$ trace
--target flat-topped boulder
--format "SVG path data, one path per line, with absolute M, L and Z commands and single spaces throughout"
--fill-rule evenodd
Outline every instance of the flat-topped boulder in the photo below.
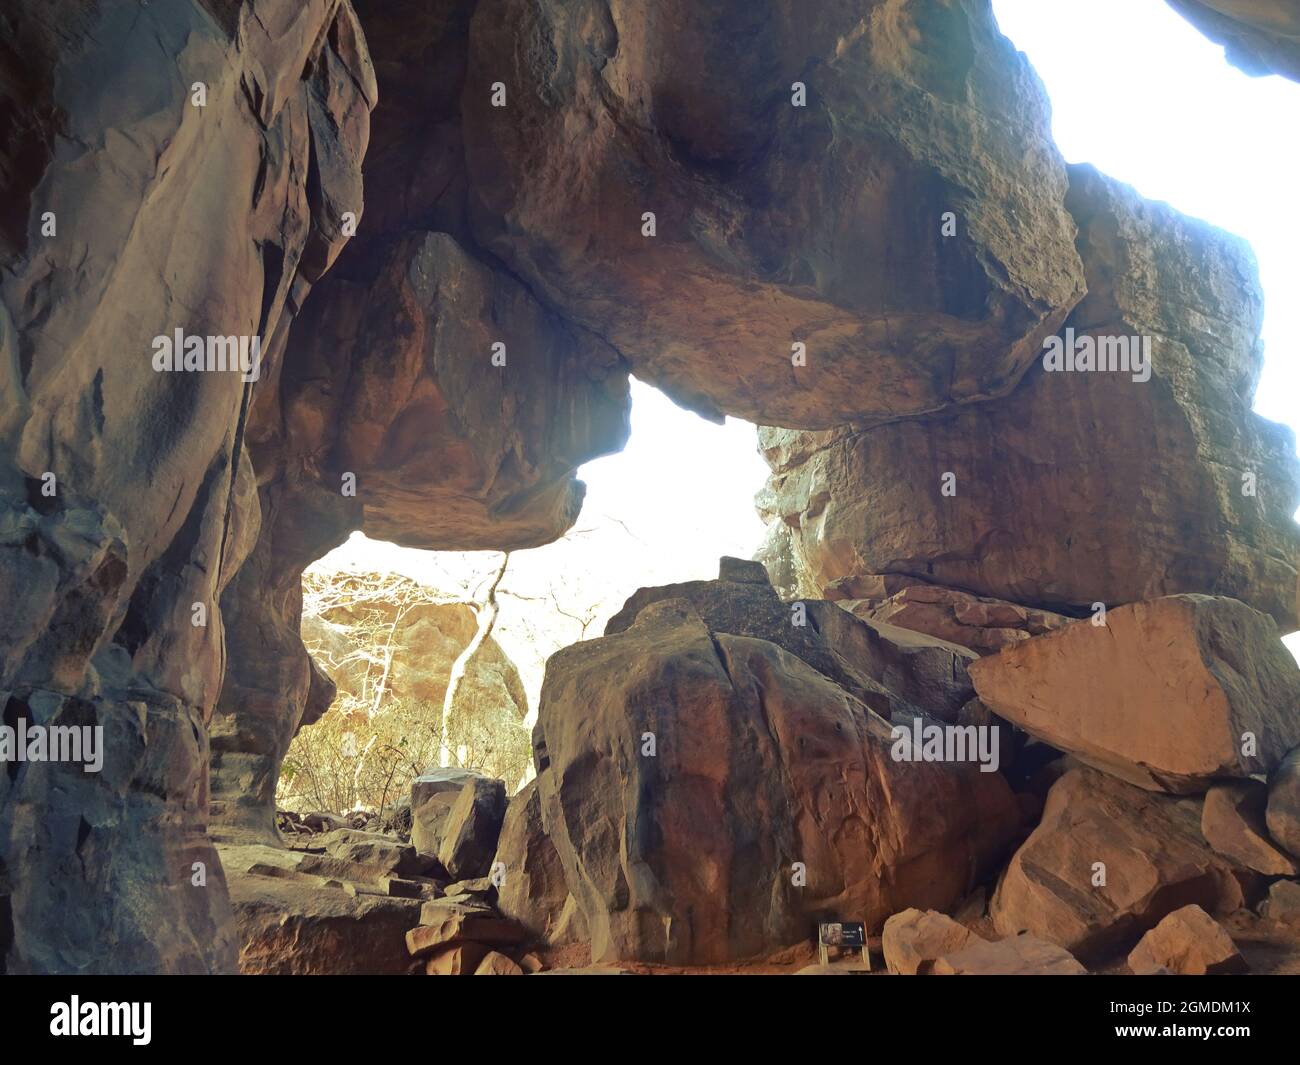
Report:
M 1300 672 L 1269 617 L 1234 599 L 1181 594 L 1107 610 L 1104 625 L 1082 622 L 1023 642 L 970 664 L 969 671 L 981 699 L 993 712 L 1054 747 L 1141 787 L 1178 793 L 1200 793 L 1218 780 L 1269 773 L 1300 740 Z

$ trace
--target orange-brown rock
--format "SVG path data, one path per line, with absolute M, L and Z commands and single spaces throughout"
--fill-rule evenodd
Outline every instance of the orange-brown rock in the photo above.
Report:
M 363 240 L 303 310 L 280 367 L 271 368 L 251 414 L 248 435 L 260 486 L 265 527 L 251 558 L 228 591 L 226 608 L 240 620 L 214 729 L 214 816 L 225 825 L 269 834 L 279 764 L 295 731 L 310 720 L 305 703 L 310 662 L 300 640 L 301 570 L 356 530 L 407 546 L 436 549 L 533 547 L 559 537 L 576 520 L 584 490 L 573 474 L 579 462 L 622 446 L 627 434 L 627 379 L 621 361 L 602 341 L 556 317 L 514 279 L 484 263 L 448 234 L 414 229 L 382 239 Z M 495 344 L 503 344 L 507 369 L 492 363 Z
M 474 236 L 551 304 L 610 341 L 640 376 L 694 409 L 807 428 L 924 412 L 1009 390 L 1084 291 L 1064 198 L 1064 169 L 1050 136 L 1046 100 L 1028 65 L 999 32 L 985 3 L 913 4 L 889 0 L 773 1 L 760 7 L 664 0 L 653 5 L 594 2 L 577 8 L 557 0 L 484 0 L 474 12 L 463 108 Z M 806 343 L 807 366 L 792 366 L 792 343 Z M 654 214 L 655 235 L 644 235 L 648 211 Z M 943 236 L 947 211 L 956 226 Z
M 1137 975 L 1168 973 L 1179 975 L 1206 975 L 1239 974 L 1248 971 L 1248 967 L 1228 933 L 1198 905 L 1190 904 L 1172 912 L 1145 934 L 1128 956 L 1128 967 Z
M 403 936 L 420 914 L 421 902 L 349 888 L 345 882 L 330 883 L 317 876 L 295 875 L 292 860 L 298 856 L 263 845 L 240 848 L 222 848 L 222 859 L 226 863 L 239 952 L 238 970 L 245 975 L 365 975 L 405 973 L 410 962 Z M 261 857 L 263 864 L 249 864 Z
M 688 600 L 712 630 L 769 640 L 790 651 L 889 720 L 902 720 L 920 712 L 951 721 L 974 692 L 965 668 L 974 655 L 966 649 L 892 626 L 855 619 L 828 602 L 814 599 L 782 603 L 761 563 L 725 557 L 720 560 L 719 579 L 638 589 L 606 625 L 606 635 L 624 631 L 645 606 L 674 597 Z
M 1006 847 L 1019 819 L 1006 781 L 971 764 L 894 761 L 890 726 L 849 692 L 776 643 L 715 628 L 686 598 L 643 606 L 626 630 L 563 649 L 549 660 L 535 737 L 542 818 L 590 930 L 593 961 L 636 960 L 710 963 L 760 956 L 805 940 L 818 914 L 833 912 L 879 928 L 890 914 L 911 905 L 941 909 L 958 901 Z
M 849 577 L 902 576 L 1068 614 L 1189 591 L 1235 597 L 1271 615 L 1286 632 L 1300 625 L 1300 526 L 1291 518 L 1300 504 L 1300 470 L 1292 431 L 1257 417 L 1249 408 L 1262 363 L 1262 303 L 1254 257 L 1244 242 L 1162 205 L 1141 200 L 1134 191 L 1086 166 L 1074 166 L 1067 204 L 1077 222 L 1089 293 L 1066 323 L 1077 337 L 1109 345 L 1112 338 L 1150 338 L 1149 379 L 1119 371 L 1048 372 L 1039 362 L 1009 396 L 950 412 L 861 429 L 850 426 L 819 433 L 761 429 L 763 454 L 774 472 L 758 503 L 762 515 L 789 528 L 790 565 L 807 585 L 824 590 Z
M 1197 800 L 1154 794 L 1087 767 L 1070 770 L 1055 783 L 1049 793 L 1040 824 L 1018 850 L 1002 876 L 989 909 L 998 933 L 1009 936 L 1024 931 L 1059 945 L 1086 960 L 1129 945 L 1176 908 L 1195 902 L 1213 914 L 1230 913 L 1242 905 L 1241 869 L 1209 848 L 1200 834 L 1200 804 Z
M 1300 874 L 1300 864 L 1277 848 L 1269 838 L 1265 822 L 1267 787 L 1262 782 L 1251 780 L 1218 785 L 1209 789 L 1205 796 L 1201 826 L 1204 837 L 1217 852 L 1246 867 L 1268 876 L 1295 876 Z
M 1267 898 L 1261 905 L 1261 914 L 1270 922 L 1300 928 L 1300 882 L 1288 880 L 1279 880 L 1271 885 Z
M 923 633 L 982 654 L 994 653 L 1024 640 L 1062 627 L 1074 619 L 1058 614 L 986 597 L 977 597 L 961 591 L 904 578 L 887 577 L 851 578 L 844 582 L 853 593 L 847 600 L 841 600 L 841 606 L 863 620 L 883 623 Z M 873 589 L 887 593 L 877 598 L 868 596 Z M 892 592 L 885 591 L 904 581 L 904 586 Z
M 893 915 L 886 920 L 882 933 L 882 951 L 888 972 L 898 975 L 928 975 L 936 959 L 959 951 L 982 938 L 943 913 L 912 908 Z
M 470 940 L 491 945 L 513 945 L 522 942 L 524 932 L 515 922 L 444 900 L 435 900 L 424 905 L 420 913 L 421 924 L 405 932 L 405 944 L 411 956 L 424 957 L 439 951 L 444 947 Z
M 493 864 L 502 870 L 502 878 L 498 891 L 497 906 L 501 913 L 519 922 L 534 940 L 553 946 L 585 941 L 587 933 L 583 915 L 567 886 L 560 858 L 543 825 L 540 796 L 535 778 L 509 801 Z
M 934 975 L 1019 976 L 1064 975 L 1087 975 L 1087 970 L 1070 953 L 1054 943 L 1044 941 L 1028 934 L 1019 934 L 992 943 L 977 939 L 963 949 L 936 959 L 930 971 Z
M 1270 772 L 1300 739 L 1300 672 L 1269 617 L 1232 599 L 1182 594 L 1106 611 L 1104 626 L 1082 621 L 971 663 L 969 670 L 981 700 L 996 714 L 1055 747 L 1142 787 L 1181 793 L 1201 792 L 1218 779 Z

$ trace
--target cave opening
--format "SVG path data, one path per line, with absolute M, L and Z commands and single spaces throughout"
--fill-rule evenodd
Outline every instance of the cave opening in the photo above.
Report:
M 622 451 L 587 462 L 576 473 L 587 489 L 577 521 L 558 540 L 540 547 L 509 551 L 435 551 L 404 547 L 357 532 L 303 572 L 302 636 L 308 651 L 338 689 L 328 712 L 296 734 L 282 764 L 276 804 L 286 811 L 385 814 L 402 803 L 415 776 L 432 767 L 473 770 L 505 780 L 511 794 L 534 775 L 529 732 L 536 719 L 546 659 L 560 648 L 598 636 L 637 588 L 716 578 L 720 556 L 753 557 L 767 529 L 754 503 L 769 471 L 760 454 L 755 426 L 733 417 L 718 425 L 676 405 L 661 392 L 633 377 L 630 440 Z

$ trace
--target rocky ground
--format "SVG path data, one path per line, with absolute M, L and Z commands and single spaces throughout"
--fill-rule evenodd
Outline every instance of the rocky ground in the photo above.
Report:
M 221 849 L 239 922 L 243 972 L 419 971 L 437 975 L 591 972 L 653 975 L 690 972 L 841 974 L 867 972 L 855 954 L 818 963 L 813 938 L 818 921 L 865 920 L 876 973 L 915 975 L 1138 973 L 1290 973 L 1300 968 L 1300 818 L 1300 676 L 1267 617 L 1232 599 L 1177 595 L 1110 612 L 1105 625 L 1070 620 L 983 656 L 936 637 L 854 614 L 857 601 L 781 601 L 760 564 L 724 558 L 718 580 L 639 590 L 609 623 L 605 637 L 561 651 L 551 660 L 534 744 L 539 776 L 507 802 L 504 782 L 462 770 L 429 770 L 413 783 L 409 801 L 388 818 L 281 815 L 288 850 L 254 844 Z M 896 737 L 942 727 L 1004 732 L 990 773 L 972 758 L 900 759 Z M 989 612 L 989 626 L 1006 629 L 1004 612 Z M 1237 737 L 1259 737 L 1245 756 Z

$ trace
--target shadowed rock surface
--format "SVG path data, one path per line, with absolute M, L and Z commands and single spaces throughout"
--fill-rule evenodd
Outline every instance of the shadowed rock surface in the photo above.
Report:
M 988 4 L 971 0 L 943 4 L 885 0 L 764 0 L 756 4 L 701 5 L 692 0 L 668 0 L 652 5 L 606 0 L 482 0 L 474 12 L 463 106 L 474 235 L 553 305 L 609 340 L 642 378 L 698 411 L 810 428 L 924 412 L 1009 391 L 1084 292 L 1065 196 L 1064 166 L 1051 140 L 1045 96 L 1035 74 L 996 29 Z M 808 367 L 791 365 L 793 342 L 807 344 Z M 806 86 L 806 107 L 791 103 L 795 81 Z M 655 213 L 655 237 L 642 236 L 645 211 Z M 945 211 L 956 215 L 955 236 L 941 234 Z M 495 86 L 505 92 L 505 107 L 492 106 Z
M 785 648 L 764 639 L 728 633 L 715 617 L 686 598 L 665 598 L 641 609 L 627 630 L 563 649 L 549 660 L 535 739 L 542 818 L 590 930 L 593 961 L 642 960 L 684 964 L 741 960 L 803 941 L 819 916 L 858 913 L 874 928 L 907 904 L 941 909 L 958 901 L 1000 854 L 1016 830 L 1019 815 L 1004 779 L 969 764 L 894 761 L 889 725 L 861 701 Z
M 341 214 L 357 207 L 375 83 L 365 42 L 347 0 L 266 0 L 244 5 L 19 2 L 5 5 L 0 108 L 8 131 L 2 156 L 6 206 L 0 250 L 0 589 L 8 615 L 0 650 L 0 694 L 6 723 L 74 723 L 104 727 L 104 770 L 86 775 L 78 765 L 36 762 L 12 767 L 0 780 L 0 868 L 14 935 L 3 944 L 8 972 L 203 972 L 234 969 L 233 922 L 219 861 L 206 836 L 208 726 L 229 652 L 218 600 L 259 535 L 253 471 L 241 446 L 254 384 L 233 372 L 154 372 L 154 337 L 258 336 L 263 342 L 263 373 L 278 361 L 291 317 L 342 245 Z M 206 86 L 205 106 L 194 106 L 196 82 Z M 41 232 L 49 211 L 57 229 Z
M 1277 74 L 1300 81 L 1300 12 L 1284 0 L 1168 0 L 1171 6 L 1212 40 L 1223 45 L 1229 61 L 1251 76 Z
M 1153 794 L 1091 769 L 1071 769 L 1051 789 L 1038 827 L 1013 857 L 1001 879 L 989 909 L 998 934 L 1011 935 L 1024 931 L 1059 945 L 1086 960 L 1126 946 L 1176 908 L 1195 902 L 1214 915 L 1231 913 L 1243 903 L 1242 878 L 1251 874 L 1209 848 L 1200 833 L 1201 804 L 1195 800 Z
M 1289 629 L 1297 623 L 1297 467 L 1292 436 L 1248 411 L 1259 370 L 1259 298 L 1253 260 L 1241 243 L 1058 156 L 1039 80 L 998 30 L 985 0 L 725 0 L 354 0 L 10 0 L 0 12 L 0 475 L 0 716 L 5 724 L 103 726 L 103 766 L 11 761 L 0 775 L 0 954 L 5 972 L 404 972 L 413 925 L 427 973 L 511 975 L 537 967 L 519 950 L 468 937 L 449 911 L 489 915 L 496 885 L 476 875 L 495 854 L 508 870 L 501 900 L 543 944 L 590 948 L 595 962 L 733 963 L 803 944 L 818 918 L 861 918 L 877 929 L 897 910 L 950 908 L 996 872 L 1037 803 L 974 765 L 894 759 L 892 721 L 996 722 L 969 691 L 970 654 L 1071 639 L 1064 617 L 1182 592 L 1235 597 Z M 553 541 L 575 521 L 583 496 L 573 471 L 626 440 L 629 369 L 702 414 L 760 420 L 774 476 L 761 505 L 775 523 L 764 553 L 780 595 L 748 564 L 725 562 L 720 579 L 640 592 L 607 634 L 551 658 L 535 742 L 537 783 L 522 802 L 425 826 L 464 880 L 441 883 L 400 844 L 336 835 L 307 857 L 276 839 L 273 798 L 284 750 L 335 698 L 300 638 L 303 569 L 357 530 L 415 548 L 514 550 Z M 1070 770 L 1054 786 L 1039 825 L 1000 878 L 993 923 L 1087 952 L 1118 949 L 1189 900 L 1214 913 L 1240 905 L 1250 873 L 1204 843 L 1201 801 L 1150 794 L 1090 770 Z M 1272 767 L 1295 741 L 1292 689 L 1244 671 L 1219 686 L 1249 695 L 1264 752 L 1256 766 L 1219 758 L 1220 730 L 1192 740 L 1216 748 L 1212 766 L 1165 766 L 1185 789 Z M 1271 3 L 1181 2 L 1247 68 L 1292 71 L 1294 22 Z M 1152 378 L 1042 372 L 1042 341 L 1067 325 L 1088 336 L 1152 335 Z M 155 337 L 259 338 L 258 373 L 155 371 Z M 939 958 L 952 972 L 1071 970 L 1070 958 L 1021 936 Z M 1259 625 L 1245 623 L 1250 661 L 1187 640 L 1148 650 L 1156 679 L 1274 661 Z M 1294 775 L 1274 771 L 1264 828 L 1294 853 Z M 1217 847 L 1237 855 L 1258 821 L 1213 816 Z M 1114 772 L 1146 760 L 1148 736 L 1121 735 L 1106 752 Z M 1109 895 L 1075 880 L 1097 859 L 1111 867 Z M 211 838 L 267 841 L 224 848 L 232 891 Z M 1290 895 L 1274 886 L 1268 911 L 1286 915 Z

